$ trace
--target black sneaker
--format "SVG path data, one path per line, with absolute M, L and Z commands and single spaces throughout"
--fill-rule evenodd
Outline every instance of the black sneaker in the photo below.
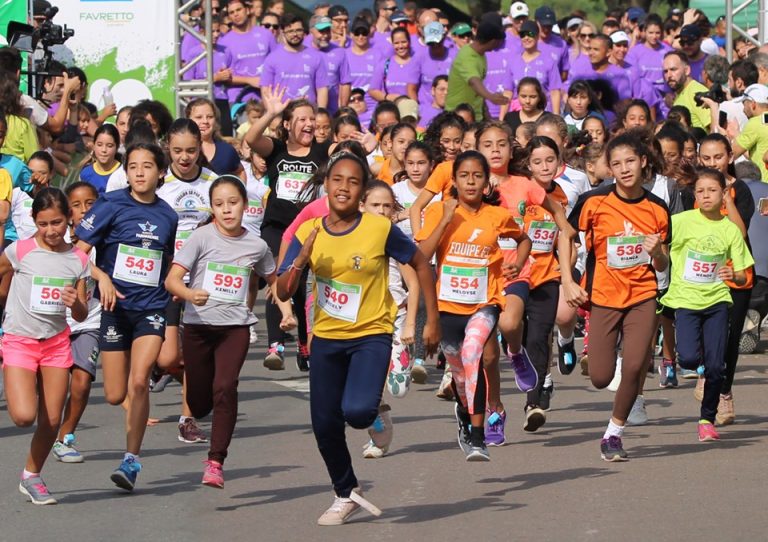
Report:
M 442 350 L 439 350 L 436 364 L 436 368 L 439 370 L 444 370 L 446 365 L 446 358 Z
M 624 451 L 621 438 L 616 436 L 612 436 L 607 439 L 602 439 L 600 447 L 601 451 L 601 457 L 604 461 L 611 462 L 621 462 L 628 461 L 628 454 Z
M 546 423 L 546 414 L 540 405 L 527 404 L 525 408 L 525 413 L 526 417 L 523 430 L 527 432 L 535 432 Z
M 558 369 L 561 375 L 568 375 L 572 373 L 578 362 L 577 355 L 575 349 L 575 339 L 569 342 L 565 345 L 559 345 L 558 352 Z
M 539 407 L 546 412 L 550 412 L 550 405 L 551 399 L 554 394 L 554 385 L 550 383 L 550 386 L 546 386 L 541 389 L 539 401 Z
M 455 415 L 458 427 L 457 441 L 462 451 L 466 454 L 468 454 L 471 447 L 471 426 L 469 414 L 455 402 Z
M 307 346 L 299 343 L 297 347 L 297 352 L 296 363 L 297 367 L 300 372 L 308 372 L 310 369 L 310 355 Z

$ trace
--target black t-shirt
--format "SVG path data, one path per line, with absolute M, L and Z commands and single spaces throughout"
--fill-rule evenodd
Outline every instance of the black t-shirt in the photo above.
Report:
M 283 230 L 287 228 L 298 214 L 297 200 L 305 185 L 316 171 L 328 161 L 328 153 L 331 142 L 317 143 L 314 139 L 309 152 L 306 156 L 295 156 L 288 153 L 286 143 L 279 140 L 273 139 L 273 149 L 271 154 L 266 158 L 268 179 L 270 191 L 268 197 L 262 227 L 269 225 Z
M 212 160 L 209 161 L 210 169 L 219 175 L 231 174 L 235 174 L 241 166 L 240 159 L 236 150 L 229 144 L 221 140 L 215 140 L 215 152 Z

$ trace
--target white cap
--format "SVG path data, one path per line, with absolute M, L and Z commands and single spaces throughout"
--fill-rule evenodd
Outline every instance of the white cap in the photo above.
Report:
M 712 56 L 719 55 L 719 47 L 715 41 L 711 38 L 706 38 L 701 42 L 700 47 L 701 51 L 702 51 L 708 55 Z
M 510 17 L 514 18 L 523 17 L 521 16 L 529 17 L 529 7 L 523 2 L 517 1 L 512 3 L 510 7 Z
M 584 22 L 582 18 L 576 17 L 569 19 L 566 26 L 569 29 L 574 26 L 580 25 Z
M 746 88 L 742 95 L 734 99 L 734 102 L 743 102 L 747 100 L 751 100 L 759 104 L 768 104 L 768 86 L 757 83 L 751 85 Z
M 625 42 L 629 43 L 630 39 L 626 32 L 620 30 L 614 32 L 609 36 L 613 44 L 622 43 L 620 42 Z
M 552 30 L 553 33 L 559 35 L 562 33 L 558 24 L 554 24 L 556 25 L 553 25 Z
M 502 23 L 504 26 L 508 26 L 513 24 L 513 20 L 511 17 L 507 16 L 502 19 Z

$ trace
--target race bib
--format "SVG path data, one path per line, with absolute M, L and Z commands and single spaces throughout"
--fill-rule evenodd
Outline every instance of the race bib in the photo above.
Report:
M 295 172 L 281 172 L 278 177 L 276 194 L 277 198 L 294 202 L 298 201 L 299 196 L 307 182 L 311 177 L 309 173 Z
M 486 267 L 480 268 L 470 268 L 441 265 L 439 299 L 462 304 L 482 304 L 487 302 L 488 278 L 488 271 Z
M 67 286 L 74 286 L 74 280 L 70 279 L 37 276 L 33 276 L 32 284 L 30 292 L 30 308 L 32 312 L 46 314 L 61 314 L 65 313 L 66 309 L 62 299 L 62 290 Z
M 608 237 L 607 242 L 607 261 L 609 267 L 618 268 L 628 268 L 649 263 L 649 256 L 643 249 L 642 244 L 645 238 L 644 236 L 618 236 L 616 237 Z
M 247 299 L 250 269 L 245 267 L 208 262 L 205 271 L 202 288 L 207 291 L 212 299 L 239 304 L 245 304 Z
M 157 250 L 147 249 L 120 244 L 119 245 L 113 273 L 114 278 L 127 282 L 140 285 L 156 287 L 159 285 L 162 263 L 162 252 Z
M 183 246 L 192 234 L 192 230 L 184 231 L 178 231 L 177 229 L 175 240 L 175 253 L 179 252 Z
M 531 252 L 543 252 L 548 253 L 553 251 L 555 239 L 558 229 L 554 222 L 538 221 L 533 221 L 530 225 L 528 234 L 532 242 Z
M 248 201 L 248 205 L 245 211 L 245 218 L 249 218 L 253 219 L 263 215 L 264 209 L 260 200 L 254 200 L 252 199 Z
M 699 253 L 688 249 L 684 267 L 683 277 L 686 281 L 697 283 L 714 283 L 720 280 L 717 276 L 718 269 L 725 264 L 725 258 L 722 254 L 714 255 L 710 255 Z
M 517 249 L 517 243 L 515 239 L 509 238 L 503 238 L 499 237 L 497 241 L 500 249 L 503 251 L 509 251 Z M 522 232 L 524 225 L 522 217 L 517 217 L 513 220 L 515 220 Z
M 356 322 L 361 303 L 362 289 L 361 285 L 348 284 L 332 280 L 316 277 L 317 287 L 317 304 L 319 308 L 332 317 L 352 323 Z

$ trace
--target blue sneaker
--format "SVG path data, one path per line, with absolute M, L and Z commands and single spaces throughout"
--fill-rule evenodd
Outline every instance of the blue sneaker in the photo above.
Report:
M 127 491 L 132 492 L 134 488 L 138 474 L 141 470 L 141 464 L 133 458 L 129 458 L 123 460 L 119 467 L 112 474 L 110 478 L 118 487 Z
M 662 388 L 677 388 L 679 385 L 674 361 L 667 359 L 663 359 L 661 364 L 658 369 L 660 378 L 659 385 Z
M 576 366 L 578 360 L 574 344 L 575 341 L 573 339 L 564 345 L 558 345 L 558 369 L 561 375 L 567 375 L 571 374 Z
M 537 387 L 538 383 L 538 375 L 524 347 L 521 347 L 520 353 L 514 354 L 508 351 L 509 360 L 515 373 L 515 381 L 519 390 L 525 393 Z

